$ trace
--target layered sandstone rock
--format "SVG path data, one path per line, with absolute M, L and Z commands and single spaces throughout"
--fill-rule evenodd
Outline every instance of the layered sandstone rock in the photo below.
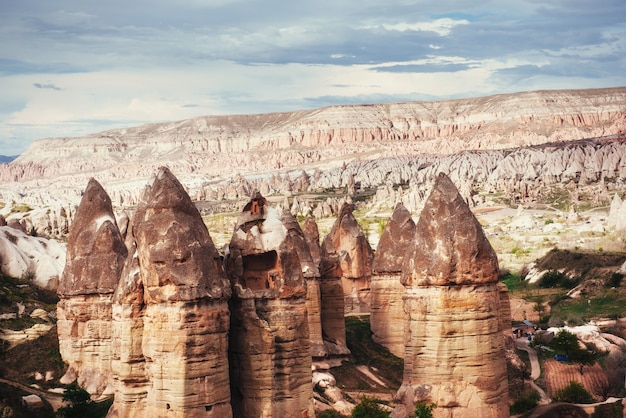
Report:
M 67 373 L 61 380 L 65 383 L 70 383 L 75 379 L 92 394 L 111 393 L 111 375 L 112 298 L 119 281 L 123 266 L 127 255 L 127 251 L 115 221 L 110 198 L 99 183 L 92 178 L 87 185 L 70 232 L 67 247 L 66 264 L 58 288 L 59 301 L 57 308 L 59 347 L 62 358 L 69 366 Z
M 303 267 L 291 233 L 281 221 L 278 212 L 267 204 L 265 199 L 257 191 L 239 217 L 225 262 L 233 289 L 233 296 L 231 305 L 230 356 L 233 412 L 235 416 L 248 417 L 313 417 L 311 370 L 311 353 L 307 317 L 307 301 L 306 280 L 303 276 Z
M 448 176 L 440 174 L 426 203 L 416 227 L 415 244 L 403 264 L 402 282 L 406 289 L 404 308 L 408 316 L 408 330 L 403 383 L 396 396 L 404 404 L 395 411 L 395 416 L 407 416 L 420 400 L 438 404 L 433 415 L 441 417 L 509 417 L 509 412 L 504 340 L 502 332 L 500 291 L 498 287 L 498 264 L 496 255 L 486 238 L 480 225 Z
M 337 218 L 331 230 L 324 239 L 321 246 L 322 272 L 323 281 L 330 282 L 338 278 L 341 282 L 345 303 L 345 313 L 369 313 L 370 299 L 370 286 L 372 267 L 373 252 L 368 241 L 353 214 L 354 205 L 345 203 L 342 207 Z
M 404 333 L 405 317 L 403 306 L 403 296 L 406 290 L 400 281 L 403 260 L 414 241 L 415 235 L 415 224 L 409 212 L 401 202 L 396 207 L 391 217 L 385 227 L 379 241 L 373 263 L 373 273 L 371 283 L 371 303 L 370 326 L 373 333 L 372 338 L 398 357 L 404 357 L 405 343 Z
M 285 227 L 290 238 L 294 249 L 297 254 L 301 264 L 303 277 L 306 282 L 306 288 L 307 294 L 306 299 L 307 317 L 312 358 L 317 358 L 326 357 L 327 351 L 324 346 L 321 319 L 321 303 L 320 284 L 319 259 L 316 264 L 311 253 L 311 246 L 307 240 L 302 229 L 293 214 L 287 209 L 282 212 L 281 220 Z
M 168 169 L 162 168 L 146 192 L 145 199 L 137 208 L 127 239 L 132 253 L 124 269 L 124 276 L 115 295 L 115 321 L 118 331 L 115 346 L 118 351 L 114 363 L 117 379 L 115 402 L 109 416 L 198 416 L 231 417 L 228 357 L 227 353 L 230 318 L 228 303 L 231 291 L 229 284 L 222 270 L 220 258 L 200 215 L 182 186 Z

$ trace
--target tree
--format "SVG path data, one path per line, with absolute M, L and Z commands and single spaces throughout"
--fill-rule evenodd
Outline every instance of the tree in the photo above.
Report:
M 389 413 L 383 410 L 383 409 L 375 399 L 369 398 L 367 396 L 363 396 L 360 403 L 356 405 L 352 412 L 351 417 L 354 418 L 385 418 L 389 417 Z
M 94 418 L 105 417 L 112 403 L 112 398 L 102 402 L 96 402 L 92 401 L 90 394 L 84 389 L 79 386 L 76 381 L 66 387 L 66 391 L 63 396 L 63 401 L 67 405 L 58 409 L 57 414 L 62 417 L 69 418 L 82 418 L 87 417 Z
M 68 386 L 63 396 L 63 401 L 69 405 L 63 407 L 58 410 L 58 414 L 66 418 L 81 417 L 89 416 L 87 415 L 90 410 L 90 404 L 93 403 L 89 393 L 84 389 L 78 386 L 77 382 L 74 382 Z
M 558 353 L 567 355 L 569 357 L 571 353 L 575 351 L 580 349 L 577 336 L 565 329 L 561 329 L 556 335 L 550 343 L 550 347 Z
M 578 364 L 580 373 L 582 376 L 584 366 L 591 366 L 596 362 L 598 355 L 580 347 L 579 341 L 576 335 L 564 329 L 559 331 L 550 344 L 550 347 L 558 353 L 567 355 L 570 361 Z
M 562 389 L 556 392 L 553 398 L 556 401 L 578 404 L 588 404 L 596 402 L 595 398 L 578 382 L 572 381 L 569 385 Z
M 420 402 L 416 404 L 414 413 L 408 418 L 432 418 L 433 416 L 432 411 L 438 406 L 433 403 L 428 404 L 424 402 Z

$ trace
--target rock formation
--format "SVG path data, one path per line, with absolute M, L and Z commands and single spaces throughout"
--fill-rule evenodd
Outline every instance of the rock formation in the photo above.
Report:
M 311 353 L 307 317 L 307 290 L 301 262 L 290 232 L 280 219 L 278 212 L 267 203 L 257 191 L 243 210 L 237 222 L 225 261 L 226 269 L 230 277 L 233 290 L 231 308 L 230 355 L 233 416 L 250 417 L 313 417 L 311 370 Z
M 415 244 L 404 260 L 402 282 L 406 289 L 404 308 L 408 318 L 408 331 L 403 382 L 395 397 L 403 403 L 394 412 L 394 417 L 406 416 L 413 411 L 415 403 L 423 401 L 436 403 L 435 417 L 509 417 L 509 411 L 504 339 L 501 328 L 501 304 L 498 286 L 498 264 L 496 255 L 486 238 L 480 225 L 448 176 L 440 174 L 426 203 L 416 227 Z
M 371 272 L 373 252 L 362 230 L 353 214 L 354 204 L 344 204 L 331 230 L 324 239 L 321 246 L 322 272 L 323 281 L 330 282 L 334 279 L 339 279 L 342 285 L 345 303 L 345 313 L 369 313 Z
M 612 199 L 610 207 L 607 221 L 607 225 L 609 228 L 613 228 L 617 231 L 626 230 L 626 200 L 624 201 L 621 200 L 617 193 L 616 193 Z
M 303 277 L 306 282 L 306 287 L 307 295 L 306 299 L 307 317 L 312 358 L 321 358 L 326 356 L 327 352 L 324 346 L 321 319 L 321 303 L 319 263 L 319 250 L 318 253 L 318 262 L 316 263 L 311 254 L 311 247 L 304 234 L 298 222 L 289 210 L 283 210 L 281 220 L 286 228 L 294 249 L 297 254 L 301 264 Z
M 70 383 L 77 378 L 80 385 L 95 394 L 112 393 L 111 382 L 111 370 L 112 302 L 113 294 L 118 284 L 127 253 L 127 249 L 118 230 L 113 212 L 110 198 L 99 183 L 92 178 L 86 188 L 69 234 L 66 263 L 58 288 L 59 301 L 57 305 L 59 348 L 62 358 L 69 366 L 66 375 L 61 379 L 62 383 Z
M 124 275 L 115 294 L 116 354 L 113 364 L 116 375 L 116 398 L 109 415 L 114 417 L 139 416 L 196 416 L 231 417 L 228 357 L 227 353 L 230 318 L 228 303 L 231 291 L 222 269 L 220 258 L 199 213 L 182 186 L 168 169 L 162 168 L 146 191 L 144 200 L 139 204 L 127 236 L 131 253 L 124 270 Z
M 406 345 L 404 335 L 405 315 L 403 307 L 403 296 L 406 290 L 400 281 L 403 260 L 415 239 L 415 224 L 409 211 L 399 202 L 385 227 L 379 241 L 373 263 L 373 273 L 371 283 L 371 303 L 370 326 L 373 333 L 372 339 L 390 350 L 394 355 L 403 358 Z
M 51 290 L 56 292 L 64 268 L 66 257 L 66 250 L 65 245 L 53 239 L 48 239 L 41 237 L 34 237 L 25 233 L 20 229 L 15 229 L 7 225 L 3 226 L 0 218 L 0 273 L 9 277 L 22 278 L 30 280 L 39 287 Z

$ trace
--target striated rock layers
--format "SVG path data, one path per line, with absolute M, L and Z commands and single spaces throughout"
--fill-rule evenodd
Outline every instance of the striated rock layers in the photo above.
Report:
M 60 300 L 57 306 L 59 348 L 62 358 L 69 366 L 67 373 L 61 380 L 65 384 L 76 380 L 91 393 L 111 393 L 112 376 L 111 371 L 112 298 L 118 283 L 127 254 L 127 250 L 116 224 L 110 198 L 98 182 L 92 179 L 85 190 L 69 234 L 65 267 L 57 289 Z
M 338 278 L 341 282 L 345 303 L 345 313 L 369 313 L 370 297 L 370 286 L 372 267 L 373 252 L 369 243 L 353 214 L 354 205 L 345 203 L 342 207 L 336 220 L 331 230 L 324 239 L 321 247 L 322 271 L 323 281 L 330 282 Z
M 438 406 L 433 412 L 436 417 L 509 417 L 509 411 L 504 338 L 502 334 L 500 291 L 498 287 L 498 267 L 497 256 L 484 235 L 482 228 L 448 176 L 440 174 L 426 203 L 416 227 L 415 244 L 403 264 L 402 283 L 406 288 L 404 308 L 408 318 L 407 340 L 403 383 L 396 396 L 403 404 L 394 411 L 394 416 L 407 416 L 419 401 L 434 402 Z
M 199 213 L 182 186 L 168 169 L 162 168 L 145 193 L 144 200 L 139 204 L 127 236 L 131 254 L 126 263 L 123 277 L 115 294 L 114 318 L 117 331 L 114 339 L 116 350 L 113 366 L 116 376 L 116 398 L 109 416 L 117 417 L 140 416 L 196 416 L 231 417 L 228 357 L 227 353 L 230 318 L 228 302 L 231 292 L 229 284 L 223 272 L 219 255 Z
M 410 213 L 403 204 L 399 202 L 381 235 L 373 261 L 373 273 L 371 281 L 371 305 L 370 324 L 374 340 L 389 349 L 394 355 L 403 358 L 406 345 L 404 335 L 405 315 L 403 307 L 403 297 L 405 289 L 400 280 L 403 260 L 415 239 L 415 225 Z
M 280 219 L 278 212 L 266 204 L 266 200 L 257 191 L 239 216 L 225 261 L 233 290 L 231 305 L 232 319 L 230 337 L 231 393 L 234 417 L 313 417 L 311 370 L 311 352 L 307 316 L 307 301 L 306 280 L 303 276 L 303 267 L 290 232 Z
M 301 264 L 303 277 L 306 281 L 306 287 L 307 295 L 306 299 L 307 317 L 312 358 L 321 358 L 327 356 L 327 351 L 324 346 L 321 319 L 321 304 L 320 283 L 319 260 L 319 242 L 317 246 L 317 263 L 311 253 L 311 247 L 316 247 L 314 242 L 309 243 L 304 233 L 297 220 L 289 210 L 285 209 L 282 214 L 281 221 L 286 227 L 294 249 L 297 254 Z M 317 232 L 317 226 L 312 219 L 314 225 L 309 224 L 307 227 L 311 232 L 314 227 Z

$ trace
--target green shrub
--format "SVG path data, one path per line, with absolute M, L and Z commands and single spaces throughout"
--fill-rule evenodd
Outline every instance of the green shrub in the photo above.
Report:
M 515 401 L 510 407 L 510 415 L 516 415 L 528 411 L 536 407 L 541 398 L 539 393 L 535 390 L 526 393 L 517 399 Z
M 438 406 L 433 403 L 428 404 L 424 402 L 417 403 L 413 414 L 408 418 L 433 418 L 432 411 Z
M 363 396 L 360 403 L 356 405 L 352 412 L 351 417 L 354 418 L 385 418 L 389 417 L 389 413 L 383 410 L 383 409 L 377 401 L 376 399 L 370 398 Z
M 549 270 L 548 272 L 544 273 L 539 282 L 540 287 L 544 288 L 548 288 L 561 287 L 568 289 L 574 288 L 579 282 L 579 278 L 571 278 L 564 274 L 558 271 L 554 270 Z
M 105 417 L 112 403 L 113 399 L 111 398 L 101 402 L 96 402 L 92 401 L 89 393 L 75 382 L 74 382 L 68 386 L 63 397 L 64 402 L 68 403 L 68 405 L 61 408 L 57 411 L 57 415 L 68 418 L 80 418 L 89 417 L 96 418 Z
M 569 385 L 562 389 L 556 392 L 552 399 L 555 401 L 564 402 L 578 404 L 590 404 L 596 402 L 595 398 L 578 382 L 572 381 Z
M 607 282 L 606 286 L 611 288 L 612 287 L 619 287 L 624 277 L 624 274 L 618 272 L 614 272 L 611 276 Z

